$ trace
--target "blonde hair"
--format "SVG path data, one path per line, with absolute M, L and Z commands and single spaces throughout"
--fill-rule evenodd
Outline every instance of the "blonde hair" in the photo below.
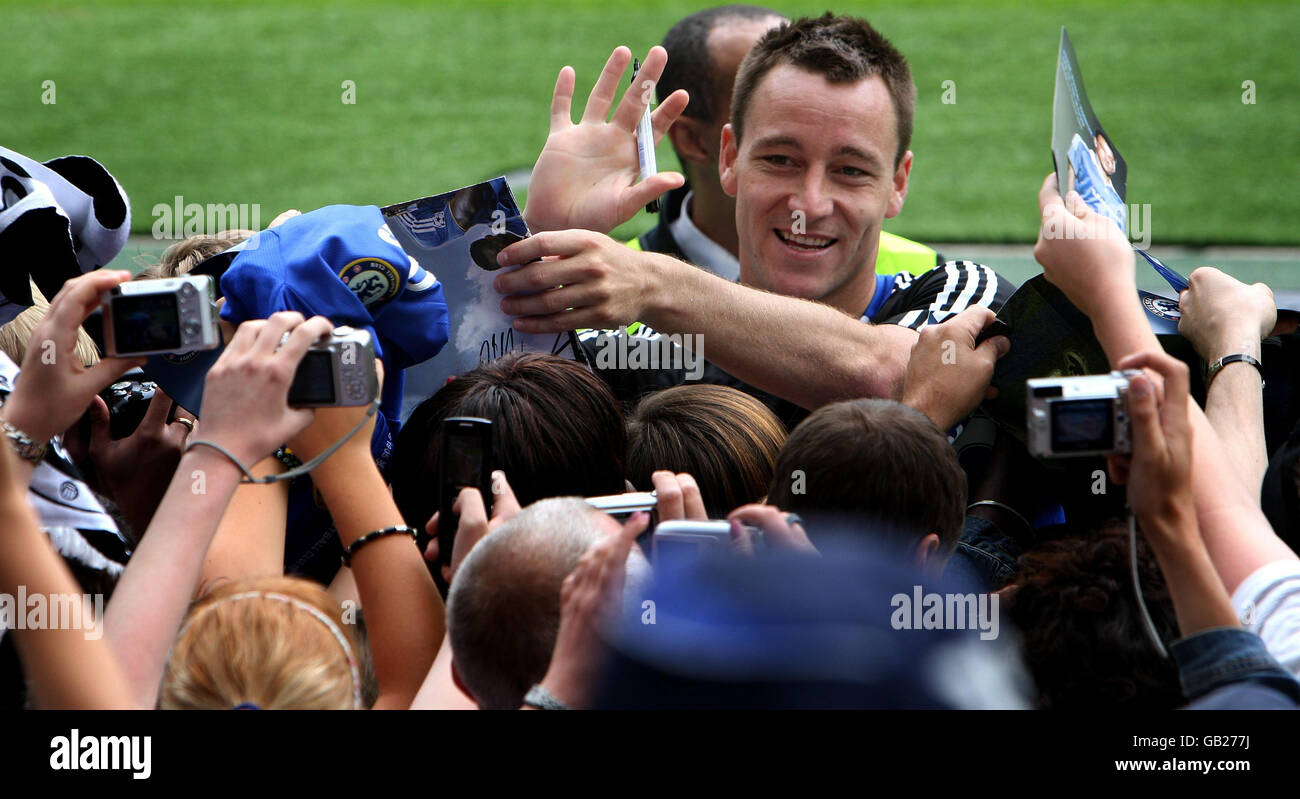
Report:
M 173 647 L 159 701 L 162 709 L 230 709 L 247 705 L 261 709 L 361 709 L 363 705 L 355 635 L 343 622 L 337 605 L 320 585 L 306 580 L 289 577 L 268 577 L 223 582 L 195 603 Z
M 202 234 L 190 236 L 169 246 L 163 253 L 158 264 L 147 264 L 135 279 L 164 278 L 177 277 L 189 273 L 195 266 L 213 256 L 221 253 L 255 235 L 255 230 L 233 229 L 214 234 Z
M 49 310 L 49 303 L 32 281 L 31 286 L 33 305 L 20 313 L 9 322 L 0 327 L 0 349 L 13 360 L 15 364 L 21 365 L 32 334 Z M 73 351 L 86 367 L 90 367 L 99 361 L 98 352 L 93 341 L 83 328 L 78 327 L 76 345 Z

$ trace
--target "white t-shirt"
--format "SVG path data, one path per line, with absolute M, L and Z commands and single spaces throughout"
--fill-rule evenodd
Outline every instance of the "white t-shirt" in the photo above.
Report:
M 1290 559 L 1271 563 L 1259 568 L 1245 579 L 1232 595 L 1233 606 L 1245 628 L 1258 635 L 1264 642 L 1269 652 L 1292 674 L 1300 677 L 1300 560 Z

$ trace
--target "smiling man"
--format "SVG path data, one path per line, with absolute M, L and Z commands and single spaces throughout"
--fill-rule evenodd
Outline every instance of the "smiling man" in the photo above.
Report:
M 552 131 L 537 165 L 526 217 L 533 230 L 548 230 L 503 251 L 502 264 L 528 264 L 495 279 L 504 312 L 517 317 L 516 329 L 540 333 L 576 328 L 615 328 L 638 320 L 659 333 L 702 334 L 710 366 L 704 380 L 757 388 L 809 410 L 848 397 L 898 397 L 917 329 L 944 321 L 972 304 L 998 308 L 1013 289 L 985 266 L 955 260 L 921 275 L 877 275 L 876 264 L 882 222 L 903 210 L 913 158 L 910 146 L 915 90 L 905 58 L 864 20 L 828 15 L 784 25 L 765 34 L 745 59 L 735 82 L 730 124 L 722 128 L 719 167 L 723 190 L 735 196 L 741 284 L 731 283 L 670 257 L 627 249 L 592 230 L 606 230 L 630 216 L 645 200 L 681 183 L 681 176 L 664 173 L 638 184 L 630 137 L 644 108 L 637 93 L 628 90 L 610 122 L 604 122 L 630 53 L 616 49 L 590 96 L 581 124 L 568 119 L 574 78 L 568 67 L 561 73 L 552 107 Z M 603 374 L 625 399 L 685 379 L 679 372 L 631 368 Z M 656 135 L 661 137 L 685 105 L 684 92 L 671 94 L 654 114 Z M 655 80 L 666 61 L 662 48 L 654 48 L 641 74 Z M 586 346 L 608 346 L 608 337 L 588 333 Z

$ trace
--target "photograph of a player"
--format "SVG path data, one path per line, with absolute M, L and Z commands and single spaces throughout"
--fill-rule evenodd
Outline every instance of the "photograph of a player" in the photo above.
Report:
M 1127 231 L 1127 207 L 1108 176 L 1115 172 L 1116 162 L 1112 151 L 1101 132 L 1095 135 L 1094 141 L 1100 141 L 1104 146 L 1104 159 L 1087 144 L 1082 136 L 1076 133 L 1072 137 L 1068 153 L 1068 186 L 1078 192 L 1088 206 L 1098 213 L 1114 220 L 1122 231 Z

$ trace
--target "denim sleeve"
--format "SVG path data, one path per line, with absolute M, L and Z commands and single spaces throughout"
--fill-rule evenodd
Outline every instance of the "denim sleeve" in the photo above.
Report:
M 1192 702 L 1219 688 L 1234 684 L 1249 683 L 1277 691 L 1296 702 L 1300 702 L 1300 684 L 1270 655 L 1261 639 L 1256 635 L 1240 628 L 1217 628 L 1203 631 L 1175 641 L 1170 648 L 1178 667 L 1180 680 L 1186 700 Z
M 1017 561 L 1022 552 L 1015 539 L 1005 534 L 992 522 L 980 517 L 968 515 L 965 519 L 964 528 L 944 573 L 972 582 L 985 590 L 998 590 L 1008 584 L 1015 575 Z

